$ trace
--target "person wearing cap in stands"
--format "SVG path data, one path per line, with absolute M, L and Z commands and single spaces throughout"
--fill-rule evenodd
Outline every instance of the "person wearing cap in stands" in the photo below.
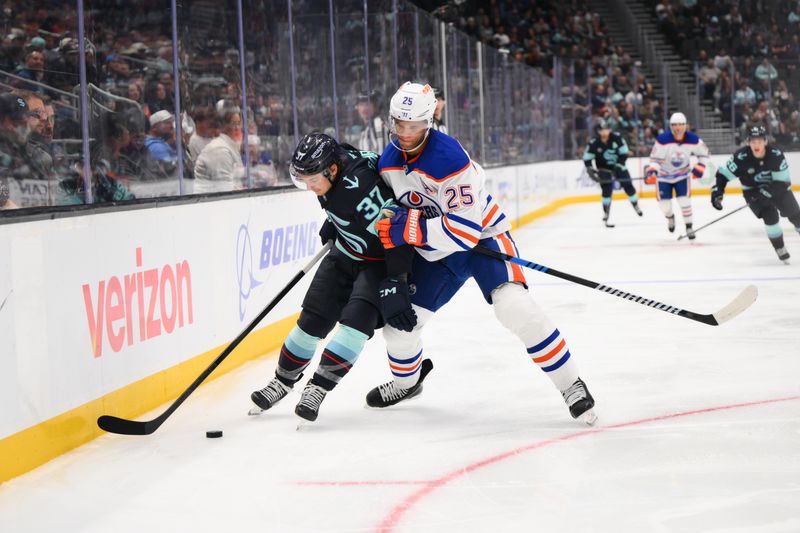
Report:
M 149 119 L 150 127 L 150 133 L 145 140 L 145 145 L 153 159 L 173 163 L 177 161 L 177 153 L 175 147 L 175 130 L 174 115 L 167 110 L 161 110 L 151 115 Z

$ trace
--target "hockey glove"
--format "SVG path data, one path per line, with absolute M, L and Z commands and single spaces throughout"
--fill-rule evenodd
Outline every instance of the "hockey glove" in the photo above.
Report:
M 593 167 L 587 167 L 587 173 L 589 177 L 589 178 L 598 183 L 600 182 L 600 175 L 598 171 L 598 170 Z
M 698 179 L 702 178 L 705 172 L 706 166 L 701 163 L 697 163 L 692 170 L 692 174 L 694 179 Z
M 657 179 L 657 172 L 658 171 L 653 168 L 648 168 L 646 172 L 645 184 L 652 185 L 656 183 Z
M 319 232 L 319 234 L 322 244 L 325 245 L 328 241 L 335 240 L 337 236 L 337 231 L 335 226 L 330 220 L 326 220 L 323 224 Z
M 410 244 L 416 246 L 421 246 L 427 243 L 427 233 L 426 220 L 423 218 L 420 210 L 394 207 L 385 210 L 386 213 L 392 212 L 391 217 L 380 220 L 376 224 L 378 235 L 385 249 L 388 249 L 406 244 Z
M 410 300 L 409 289 L 407 282 L 401 278 L 397 277 L 390 277 L 383 280 L 379 286 L 379 292 L 381 308 L 385 323 L 399 330 L 410 332 L 417 323 L 417 317 Z
M 723 210 L 722 202 L 724 194 L 722 190 L 718 189 L 715 185 L 711 190 L 711 203 L 714 208 L 718 210 Z

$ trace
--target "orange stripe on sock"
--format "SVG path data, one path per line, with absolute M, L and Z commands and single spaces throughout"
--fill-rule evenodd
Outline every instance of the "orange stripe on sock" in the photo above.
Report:
M 403 372 L 412 372 L 416 370 L 420 365 L 422 361 L 422 357 L 411 367 L 397 365 L 390 363 L 389 367 L 393 370 L 397 370 Z
M 534 363 L 538 363 L 545 362 L 552 358 L 564 348 L 565 344 L 565 339 L 562 338 L 561 342 L 552 350 L 543 356 L 537 358 L 533 358 Z

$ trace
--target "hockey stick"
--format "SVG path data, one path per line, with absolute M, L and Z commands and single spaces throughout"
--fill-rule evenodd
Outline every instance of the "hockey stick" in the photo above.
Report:
M 120 418 L 108 415 L 100 416 L 97 421 L 98 426 L 107 432 L 128 435 L 149 435 L 156 431 L 164 422 L 199 386 L 260 322 L 289 292 L 312 267 L 328 252 L 332 245 L 332 241 L 328 241 L 322 248 L 287 284 L 259 314 L 225 349 L 175 401 L 171 404 L 167 410 L 157 417 L 148 421 L 138 421 Z
M 694 233 L 698 232 L 698 231 L 711 225 L 729 216 L 749 206 L 746 204 L 734 210 L 705 224 L 694 230 Z M 688 236 L 686 235 L 680 235 L 677 240 L 679 241 Z
M 628 300 L 676 315 L 713 326 L 721 324 L 735 317 L 748 308 L 757 299 L 757 288 L 753 285 L 749 285 L 733 300 L 721 309 L 712 314 L 701 314 L 679 308 L 648 299 L 611 287 L 566 273 L 529 261 L 491 249 L 478 244 L 474 249 L 478 252 L 502 260 L 510 262 L 575 283 L 613 295 Z
M 612 183 L 615 181 L 621 181 L 614 177 L 609 178 L 607 177 L 600 179 L 594 179 L 587 171 L 587 175 L 590 179 L 596 183 L 601 184 L 605 184 Z M 606 176 L 613 175 L 611 171 L 607 169 L 597 169 L 598 173 L 602 176 Z M 631 177 L 629 181 L 636 181 L 645 180 L 645 177 Z

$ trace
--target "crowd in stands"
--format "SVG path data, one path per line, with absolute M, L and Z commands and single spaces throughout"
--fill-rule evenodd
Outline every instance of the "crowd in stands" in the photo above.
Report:
M 787 149 L 797 149 L 800 145 L 800 69 L 800 0 L 749 1 L 735 0 L 724 2 L 701 0 L 649 0 L 658 27 L 684 58 L 697 62 L 697 76 L 703 98 L 711 102 L 725 118 L 733 116 L 735 125 L 740 134 L 755 125 L 763 125 L 778 144 Z
M 585 1 L 561 2 L 554 0 L 491 1 L 465 0 L 417 0 L 417 5 L 429 10 L 486 44 L 506 52 L 514 59 L 544 70 L 551 76 L 558 75 L 553 66 L 559 60 L 565 69 L 574 68 L 574 87 L 564 83 L 562 99 L 566 112 L 576 111 L 577 127 L 568 133 L 575 133 L 574 157 L 579 157 L 598 120 L 604 118 L 625 137 L 633 152 L 639 155 L 649 155 L 657 134 L 663 130 L 664 110 L 650 83 L 631 58 L 630 54 L 609 35 L 606 23 Z

